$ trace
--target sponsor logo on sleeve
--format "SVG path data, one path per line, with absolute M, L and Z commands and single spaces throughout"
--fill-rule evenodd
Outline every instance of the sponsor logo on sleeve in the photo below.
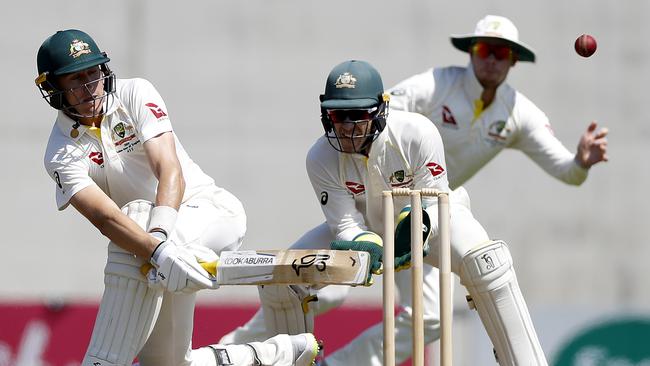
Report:
M 148 103 L 144 105 L 147 106 L 154 116 L 158 119 L 160 119 L 167 116 L 167 114 L 163 111 L 161 107 L 160 107 L 154 103 Z
M 54 179 L 59 189 L 63 189 L 63 187 L 60 180 L 60 176 L 58 172 L 59 171 L 55 171 L 53 175 L 54 177 Z
M 444 168 L 440 165 L 434 162 L 431 162 L 426 165 L 426 166 L 429 171 L 432 175 L 434 177 L 436 177 L 444 173 Z
M 365 187 L 363 184 L 349 181 L 346 181 L 345 184 L 347 189 L 354 195 L 359 195 L 364 193 L 365 191 Z
M 546 125 L 545 123 L 545 127 L 549 130 L 552 135 L 555 135 L 555 133 L 552 127 L 548 122 Z
M 326 205 L 328 201 L 328 193 L 326 191 L 322 191 L 320 197 L 320 201 L 321 205 Z

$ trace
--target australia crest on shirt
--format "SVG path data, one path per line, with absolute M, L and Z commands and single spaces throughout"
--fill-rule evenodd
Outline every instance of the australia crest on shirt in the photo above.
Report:
M 414 175 L 406 173 L 404 169 L 400 169 L 392 173 L 389 178 L 389 183 L 392 188 L 397 188 L 410 187 L 413 182 Z
M 136 135 L 134 127 L 130 124 L 122 121 L 119 121 L 111 127 L 111 138 L 115 146 L 117 153 L 120 153 L 124 151 L 128 152 L 133 151 L 134 147 L 140 142 Z
M 487 123 L 487 131 L 485 139 L 488 143 L 496 145 L 505 145 L 510 134 L 511 130 L 507 125 L 507 121 L 503 120 L 498 120 Z

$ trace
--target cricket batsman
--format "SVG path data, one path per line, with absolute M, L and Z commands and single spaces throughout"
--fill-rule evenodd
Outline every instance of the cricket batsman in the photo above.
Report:
M 192 350 L 191 341 L 196 290 L 217 288 L 215 277 L 202 268 L 198 261 L 214 262 L 222 250 L 238 249 L 246 229 L 245 214 L 241 204 L 232 194 L 221 188 L 190 159 L 174 132 L 164 101 L 151 83 L 142 79 L 117 79 L 107 64 L 110 60 L 89 35 L 79 30 L 70 29 L 57 32 L 45 40 L 38 50 L 36 84 L 49 105 L 58 111 L 44 157 L 45 168 L 55 184 L 57 205 L 60 211 L 71 205 L 109 239 L 107 262 L 105 266 L 105 287 L 91 339 L 81 366 L 130 366 L 137 356 L 141 366 L 312 365 L 318 348 L 313 335 L 307 333 L 291 336 L 284 334 L 263 341 L 237 345 L 212 345 Z

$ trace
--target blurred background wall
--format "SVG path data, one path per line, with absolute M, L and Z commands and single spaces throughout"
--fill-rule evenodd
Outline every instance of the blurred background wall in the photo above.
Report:
M 537 51 L 538 63 L 519 63 L 511 70 L 508 81 L 546 112 L 559 139 L 572 151 L 591 120 L 609 127 L 610 162 L 594 167 L 582 187 L 566 186 L 545 173 L 521 153 L 505 151 L 467 184 L 474 214 L 492 236 L 510 243 L 519 281 L 538 328 L 544 328 L 559 318 L 576 319 L 572 314 L 650 314 L 648 222 L 650 218 L 646 190 L 649 185 L 647 87 L 650 83 L 648 35 L 650 2 L 587 1 L 422 1 L 332 0 L 325 2 L 293 0 L 189 1 L 116 0 L 108 2 L 74 0 L 53 2 L 13 2 L 0 13 L 0 45 L 2 49 L 0 101 L 3 111 L 0 153 L 4 159 L 0 184 L 4 203 L 0 217 L 3 239 L 0 244 L 0 302 L 37 302 L 49 299 L 97 302 L 101 293 L 106 240 L 73 209 L 57 212 L 54 199 L 54 184 L 43 169 L 42 157 L 55 113 L 40 97 L 33 81 L 36 76 L 36 52 L 42 41 L 58 29 L 78 28 L 90 33 L 112 60 L 110 66 L 121 78 L 144 77 L 152 81 L 165 99 L 176 132 L 193 159 L 222 186 L 237 195 L 245 205 L 250 223 L 245 248 L 281 248 L 324 219 L 303 167 L 306 151 L 322 132 L 319 120 L 318 96 L 323 90 L 325 78 L 333 65 L 350 58 L 368 60 L 382 73 L 386 88 L 431 66 L 466 65 L 469 56 L 454 49 L 448 40 L 451 33 L 471 33 L 477 20 L 489 13 L 507 16 L 518 26 L 521 39 Z M 227 289 L 200 297 L 204 302 L 256 304 L 256 289 Z M 573 40 L 583 32 L 595 35 L 599 48 L 591 59 L 580 58 L 573 50 Z M 378 305 L 380 286 L 352 291 L 351 304 Z M 554 348 L 559 338 L 551 329 L 539 332 L 545 347 Z M 458 307 L 463 311 L 462 289 L 456 290 Z

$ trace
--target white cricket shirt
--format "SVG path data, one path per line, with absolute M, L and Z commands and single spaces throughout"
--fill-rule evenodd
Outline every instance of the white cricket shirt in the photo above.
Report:
M 401 82 L 390 90 L 391 95 L 390 106 L 393 110 L 397 109 L 419 113 L 429 118 L 437 126 L 442 138 L 449 170 L 450 187 L 454 189 L 462 185 L 504 148 L 513 148 L 523 152 L 551 175 L 569 184 L 579 185 L 587 178 L 587 171 L 574 161 L 574 157 L 554 135 L 547 116 L 527 98 L 506 83 L 500 84 L 493 102 L 484 110 L 477 106 L 483 89 L 477 79 L 471 66 L 465 67 L 451 67 L 430 69 L 423 73 L 415 75 Z
M 148 140 L 165 132 L 173 131 L 164 101 L 151 83 L 143 79 L 117 79 L 115 96 L 108 97 L 104 106 L 106 113 L 101 125 L 101 139 L 86 126 L 80 125 L 77 129 L 79 133 L 75 138 L 71 133 L 75 122 L 60 110 L 50 135 L 44 159 L 45 168 L 56 184 L 56 201 L 60 211 L 68 206 L 70 198 L 85 187 L 96 184 L 120 207 L 136 198 L 155 202 L 158 181 L 150 168 L 143 144 Z M 183 202 L 204 188 L 214 184 L 214 180 L 208 176 L 191 160 L 174 134 L 177 155 L 181 165 L 186 185 Z
M 444 154 L 441 137 L 433 124 L 420 114 L 389 110 L 386 127 L 372 144 L 368 158 L 360 154 L 341 153 L 335 150 L 323 135 L 311 148 L 306 159 L 307 172 L 314 190 L 320 202 L 328 225 L 337 240 L 351 240 L 363 231 L 371 231 L 383 235 L 382 206 L 382 191 L 394 188 L 405 188 L 418 189 L 423 187 L 449 191 Z M 395 214 L 410 202 L 409 197 L 395 197 Z M 425 206 L 436 198 L 425 198 L 423 204 Z

